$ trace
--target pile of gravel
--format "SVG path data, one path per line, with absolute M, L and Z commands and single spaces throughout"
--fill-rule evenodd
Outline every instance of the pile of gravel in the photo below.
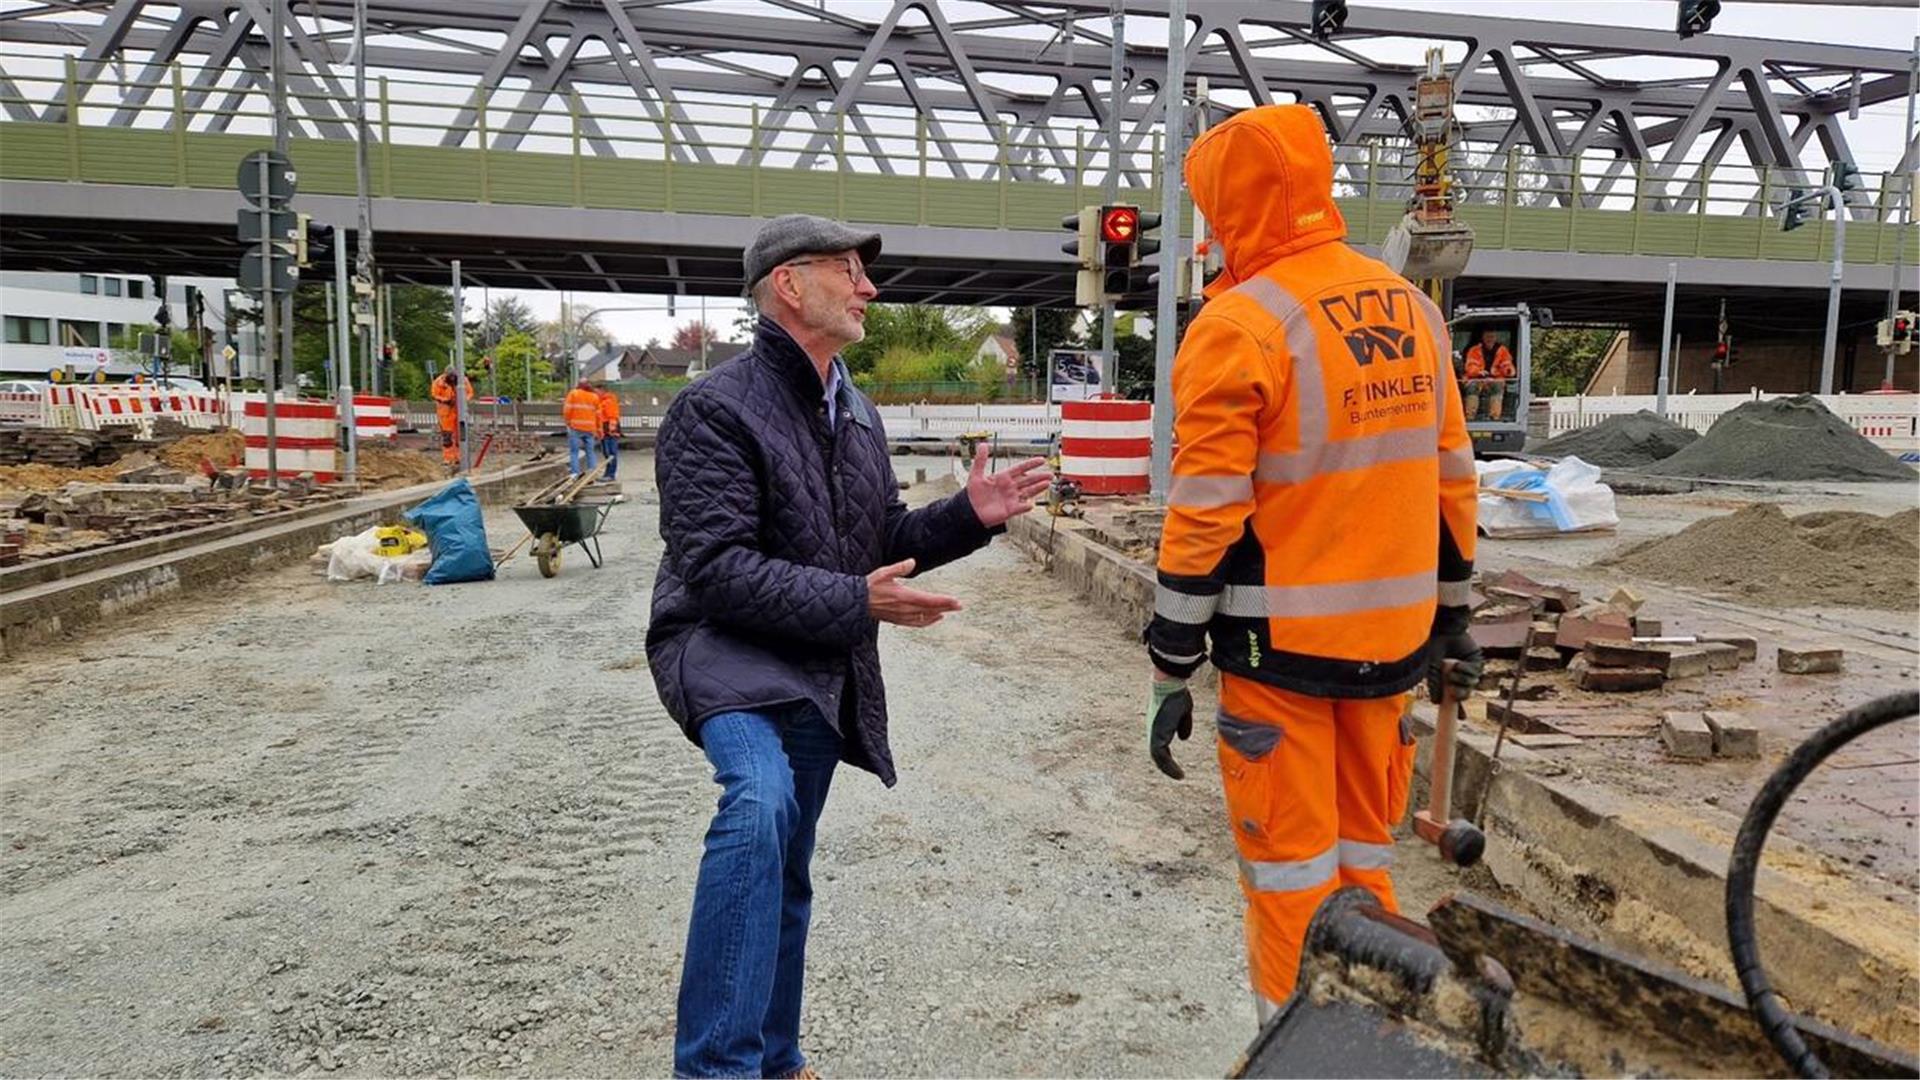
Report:
M 1745 403 L 1721 416 L 1706 435 L 1665 459 L 1639 470 L 1652 475 L 1749 480 L 1914 481 L 1917 473 L 1860 435 L 1811 395 Z
M 1646 409 L 1635 413 L 1614 416 L 1592 426 L 1565 433 L 1534 447 L 1529 447 L 1527 452 L 1555 458 L 1574 457 L 1605 468 L 1635 468 L 1668 458 L 1701 437 L 1691 429 L 1667 420 Z
M 1732 593 L 1745 599 L 1781 606 L 1849 606 L 1912 611 L 1920 604 L 1920 510 L 1909 510 L 1887 517 L 1847 511 L 1821 511 L 1789 519 L 1776 504 L 1758 504 L 1729 515 L 1702 520 L 1669 537 L 1644 543 L 1611 560 L 1612 565 L 1638 576 Z

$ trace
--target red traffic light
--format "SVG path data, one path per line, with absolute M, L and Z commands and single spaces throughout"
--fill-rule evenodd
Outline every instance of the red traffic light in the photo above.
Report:
M 1714 359 L 1723 361 L 1727 358 L 1729 350 L 1728 345 L 1724 340 L 1715 344 L 1714 351 Z
M 1110 243 L 1131 243 L 1137 238 L 1139 227 L 1139 216 L 1137 208 L 1121 206 L 1104 208 L 1101 215 L 1100 226 L 1103 239 Z

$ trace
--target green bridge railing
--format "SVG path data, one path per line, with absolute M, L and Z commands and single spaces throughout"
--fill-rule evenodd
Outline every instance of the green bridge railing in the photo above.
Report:
M 875 224 L 1057 231 L 1061 217 L 1099 199 L 1107 168 L 1150 179 L 1160 155 L 1159 134 L 1112 155 L 1091 128 L 1073 128 L 1073 146 L 1040 143 L 1009 128 L 949 121 L 941 128 L 905 112 L 882 130 L 804 109 L 774 114 L 760 106 L 681 100 L 687 124 L 664 123 L 661 102 L 600 90 L 550 95 L 529 107 L 442 82 L 380 78 L 369 109 L 371 186 L 378 197 L 492 204 L 756 216 L 798 211 Z M 1830 258 L 1828 221 L 1783 234 L 1772 209 L 1790 190 L 1825 182 L 1821 170 L 1682 166 L 1673 176 L 1611 160 L 1455 153 L 1461 217 L 1474 226 L 1479 249 L 1808 261 Z M 215 86 L 217 73 L 175 64 L 154 80 L 82 76 L 74 59 L 0 57 L 19 92 L 0 101 L 18 103 L 48 119 L 0 121 L 0 179 L 231 190 L 240 158 L 270 144 L 266 96 L 256 87 Z M 1404 211 L 1413 151 L 1390 142 L 1337 146 L 1336 197 L 1355 241 L 1377 243 Z M 351 99 L 320 88 L 288 94 L 302 132 L 290 143 L 302 193 L 349 195 L 356 191 L 352 138 L 323 137 L 351 111 Z M 1897 243 L 1897 174 L 1864 174 L 1845 254 L 1850 264 L 1890 263 Z M 1160 195 L 1151 186 L 1128 186 L 1122 197 L 1157 209 Z

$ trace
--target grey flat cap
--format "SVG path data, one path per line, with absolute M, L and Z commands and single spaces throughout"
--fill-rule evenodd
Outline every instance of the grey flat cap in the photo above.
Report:
M 806 254 L 857 250 L 863 262 L 870 265 L 881 252 L 881 236 L 875 232 L 858 231 L 836 221 L 805 214 L 787 214 L 774 218 L 761 228 L 743 253 L 746 282 L 749 289 L 776 267 L 792 259 Z

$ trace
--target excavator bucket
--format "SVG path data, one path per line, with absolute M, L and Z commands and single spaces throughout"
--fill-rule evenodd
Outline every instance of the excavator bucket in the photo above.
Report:
M 1423 220 L 1417 212 L 1409 212 L 1389 232 L 1382 246 L 1382 259 L 1388 266 L 1413 282 L 1456 278 L 1464 271 L 1472 251 L 1474 231 L 1464 222 Z

